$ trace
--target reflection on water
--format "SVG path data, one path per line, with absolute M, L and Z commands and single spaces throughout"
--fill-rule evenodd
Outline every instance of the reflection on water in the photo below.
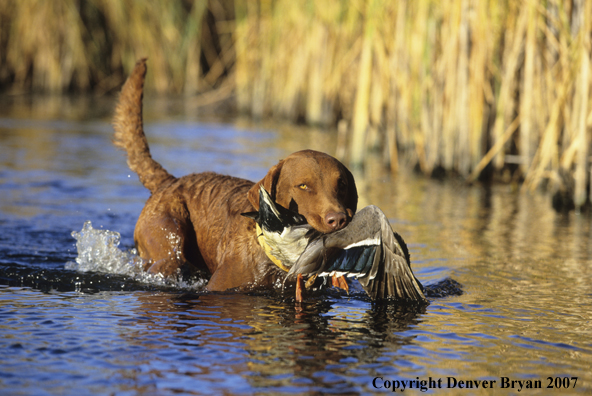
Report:
M 263 297 L 235 295 L 179 295 L 139 292 L 131 294 L 105 293 L 81 295 L 75 293 L 39 294 L 26 289 L 1 289 L 0 297 L 4 303 L 1 311 L 4 322 L 2 330 L 19 327 L 21 333 L 1 342 L 4 351 L 17 351 L 10 364 L 0 364 L 3 373 L 25 387 L 34 385 L 33 380 L 52 373 L 59 378 L 66 379 L 80 369 L 88 370 L 86 383 L 98 383 L 107 373 L 114 387 L 124 390 L 132 384 L 141 390 L 158 389 L 196 394 L 213 393 L 229 389 L 237 393 L 261 389 L 272 392 L 301 392 L 306 389 L 354 391 L 367 388 L 376 370 L 385 365 L 385 358 L 414 343 L 415 336 L 397 334 L 416 326 L 421 312 L 406 312 L 396 307 L 379 307 L 375 309 L 346 299 L 339 301 L 318 300 L 297 311 L 294 306 Z M 19 379 L 19 372 L 29 359 L 29 377 Z M 60 368 L 44 363 L 60 358 Z M 58 384 L 48 383 L 50 392 L 61 390 Z M 65 331 L 69 336 L 56 341 L 51 341 Z M 91 367 L 99 367 L 105 372 L 98 372 Z M 79 367 L 82 357 L 85 361 L 83 367 Z
M 409 245 L 415 275 L 432 290 L 430 305 L 419 310 L 392 306 L 374 306 L 363 298 L 336 293 L 312 299 L 299 308 L 289 301 L 272 296 L 229 294 L 197 294 L 189 289 L 158 285 L 121 273 L 81 272 L 65 269 L 66 263 L 76 260 L 75 240 L 69 235 L 91 219 L 94 229 L 121 233 L 121 249 L 131 249 L 134 223 L 148 195 L 125 164 L 125 157 L 110 146 L 112 100 L 70 100 L 62 98 L 0 98 L 0 167 L 0 286 L 0 318 L 0 393 L 7 394 L 169 394 L 335 393 L 342 394 L 385 393 L 371 384 L 375 376 L 391 381 L 453 377 L 459 380 L 497 379 L 497 394 L 501 378 L 541 380 L 546 387 L 546 377 L 579 377 L 574 393 L 592 391 L 589 365 L 592 360 L 591 219 L 589 215 L 554 214 L 547 196 L 518 194 L 513 186 L 499 185 L 469 187 L 456 180 L 437 182 L 404 172 L 393 179 L 381 169 L 379 154 L 371 159 L 365 174 L 357 175 L 361 207 L 371 203 L 380 206 Z M 201 122 L 203 115 L 169 102 L 147 100 L 146 125 L 154 156 L 176 175 L 209 169 L 257 180 L 281 157 L 304 147 L 335 152 L 334 134 L 316 130 L 269 125 L 263 126 L 235 120 Z M 449 278 L 462 284 L 463 293 L 437 297 L 436 287 Z M 480 394 L 481 390 L 436 389 L 434 393 Z

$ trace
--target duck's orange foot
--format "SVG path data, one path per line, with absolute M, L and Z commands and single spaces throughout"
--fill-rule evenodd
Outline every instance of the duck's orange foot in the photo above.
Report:
M 343 289 L 344 290 L 348 293 L 349 293 L 349 287 L 346 280 L 344 276 L 332 276 L 332 286 Z
M 296 286 L 295 301 L 299 303 L 303 302 L 303 296 L 304 284 L 302 274 L 297 274 Z

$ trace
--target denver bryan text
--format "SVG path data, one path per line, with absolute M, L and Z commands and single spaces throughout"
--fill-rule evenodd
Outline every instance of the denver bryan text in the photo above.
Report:
M 419 376 L 412 380 L 396 379 L 392 380 L 381 377 L 375 377 L 372 382 L 372 386 L 376 389 L 382 389 L 394 392 L 415 389 L 425 393 L 429 389 L 491 389 L 495 388 L 506 389 L 512 389 L 519 392 L 525 389 L 542 389 L 542 384 L 541 380 L 517 380 L 506 377 L 500 377 L 499 380 L 476 380 L 460 379 L 453 377 L 420 379 Z

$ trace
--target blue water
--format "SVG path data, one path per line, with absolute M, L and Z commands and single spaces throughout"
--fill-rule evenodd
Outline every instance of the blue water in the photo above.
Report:
M 201 294 L 198 284 L 166 284 L 115 268 L 104 260 L 87 272 L 73 269 L 79 254 L 72 232 L 80 232 L 87 220 L 99 234 L 119 233 L 121 241 L 106 255 L 124 268 L 131 256 L 133 228 L 148 193 L 126 166 L 124 154 L 110 146 L 112 98 L 5 98 L 0 98 L 0 395 L 45 395 L 302 394 L 383 394 L 402 381 L 440 381 L 442 388 L 428 389 L 429 394 L 563 394 L 592 392 L 592 290 L 592 218 L 587 214 L 555 214 L 544 194 L 518 194 L 514 185 L 467 186 L 458 181 L 437 182 L 404 172 L 393 178 L 382 170 L 378 153 L 370 160 L 365 173 L 356 175 L 361 207 L 371 203 L 380 206 L 409 245 L 414 273 L 431 290 L 430 305 L 422 309 L 374 305 L 358 294 L 347 295 L 332 290 L 299 306 L 277 295 Z M 145 127 L 154 157 L 175 175 L 208 170 L 259 180 L 269 167 L 289 153 L 306 147 L 335 153 L 335 135 L 331 132 L 280 125 L 260 125 L 237 119 L 214 118 L 179 103 L 147 98 Z M 485 380 L 493 380 L 492 389 L 458 387 Z M 450 279 L 460 284 L 462 293 L 447 294 Z M 536 386 L 539 380 L 542 389 L 520 389 L 518 381 Z M 568 390 L 546 388 L 551 383 L 570 386 Z M 415 387 L 405 394 L 423 393 Z M 89 247 L 100 251 L 99 241 Z

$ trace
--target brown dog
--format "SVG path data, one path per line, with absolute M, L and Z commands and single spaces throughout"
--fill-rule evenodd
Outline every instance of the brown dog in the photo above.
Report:
M 145 58 L 136 64 L 121 93 L 114 117 L 114 145 L 127 150 L 129 168 L 138 174 L 141 182 L 152 194 L 142 211 L 135 228 L 134 240 L 140 256 L 148 261 L 145 269 L 168 276 L 183 268 L 206 271 L 212 274 L 206 289 L 214 291 L 222 291 L 232 288 L 247 290 L 254 288 L 267 288 L 281 283 L 286 274 L 272 263 L 258 243 L 254 221 L 240 214 L 259 209 L 259 184 L 263 185 L 277 203 L 304 215 L 310 225 L 320 232 L 327 233 L 340 229 L 349 223 L 356 210 L 357 192 L 353 176 L 345 166 L 329 155 L 311 150 L 296 152 L 273 166 L 262 180 L 256 183 L 243 179 L 207 172 L 175 178 L 151 158 L 142 123 L 142 93 L 146 69 Z

